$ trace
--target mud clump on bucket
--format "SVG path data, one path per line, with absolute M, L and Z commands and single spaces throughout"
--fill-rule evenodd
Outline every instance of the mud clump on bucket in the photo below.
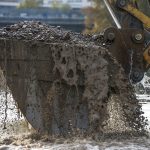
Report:
M 20 22 L 20 23 L 1 29 L 0 34 L 2 38 L 0 41 L 0 52 L 3 57 L 4 48 L 7 52 L 5 56 L 7 60 L 11 59 L 12 61 L 8 61 L 7 69 L 3 63 L 0 64 L 3 70 L 6 70 L 9 77 L 7 82 L 10 89 L 21 110 L 33 127 L 40 132 L 48 132 L 49 134 L 62 135 L 64 136 L 72 134 L 96 135 L 129 133 L 145 133 L 144 128 L 146 124 L 142 115 L 141 107 L 135 97 L 134 92 L 122 68 L 108 50 L 102 46 L 103 44 L 103 36 L 99 35 L 97 40 L 91 36 L 86 36 L 46 25 L 39 22 Z M 13 65 L 13 71 L 15 75 L 12 72 L 12 63 Z

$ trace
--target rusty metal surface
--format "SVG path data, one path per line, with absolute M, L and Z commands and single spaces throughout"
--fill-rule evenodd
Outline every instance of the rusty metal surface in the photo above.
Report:
M 112 54 L 122 66 L 127 74 L 129 75 L 132 72 L 134 72 L 134 70 L 138 70 L 144 74 L 145 70 L 145 67 L 143 61 L 143 55 L 145 47 L 144 42 L 145 36 L 142 30 L 136 29 L 121 29 L 119 30 L 113 27 L 109 27 L 111 28 L 106 29 L 104 33 L 104 38 L 106 42 L 110 42 L 109 50 Z M 111 32 L 112 33 L 114 34 L 114 38 L 113 40 L 109 40 L 108 36 Z M 135 39 L 135 36 L 140 34 L 142 36 L 140 40 L 139 41 Z M 117 52 L 116 50 L 117 48 Z

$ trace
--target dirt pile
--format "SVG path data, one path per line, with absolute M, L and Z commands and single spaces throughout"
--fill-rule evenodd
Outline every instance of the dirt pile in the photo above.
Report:
M 86 36 L 68 31 L 64 31 L 63 29 L 48 26 L 39 22 L 19 22 L 21 23 L 4 28 L 0 30 L 0 49 L 1 67 L 4 71 L 8 86 L 12 92 L 14 98 L 17 102 L 19 107 L 28 120 L 32 125 L 36 129 L 40 132 L 47 132 L 50 134 L 56 134 L 66 136 L 71 134 L 89 135 L 91 136 L 109 134 L 109 133 L 116 134 L 130 132 L 131 134 L 136 133 L 138 134 L 144 131 L 145 123 L 143 115 L 142 117 L 141 107 L 135 97 L 134 92 L 123 69 L 118 63 L 104 47 L 103 35 Z
M 29 21 L 31 22 L 25 21 L 24 22 L 20 22 L 17 24 L 16 24 L 2 28 L 1 30 L 0 28 L 0 37 L 9 39 L 14 38 L 12 39 L 22 40 L 39 41 L 49 43 L 56 43 L 54 42 L 60 43 L 64 42 L 77 44 L 81 43 L 85 44 L 91 43 L 96 41 L 100 43 L 98 44 L 103 44 L 103 36 L 101 35 L 94 35 L 91 39 L 91 36 L 89 35 L 83 36 L 83 35 L 79 33 L 75 33 L 71 31 L 68 31 L 63 29 L 59 26 L 55 27 L 54 26 L 50 26 L 46 24 L 39 22 Z

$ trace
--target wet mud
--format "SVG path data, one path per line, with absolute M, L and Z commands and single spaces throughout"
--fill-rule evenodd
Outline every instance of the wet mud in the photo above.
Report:
M 103 40 L 103 35 L 86 36 L 61 29 L 60 27 L 53 27 L 37 22 L 20 22 L 20 23 L 0 29 L 0 65 L 4 73 L 8 87 L 11 91 L 14 98 L 23 114 L 29 122 L 38 132 L 53 135 L 60 135 L 65 137 L 71 135 L 81 135 L 98 137 L 101 136 L 120 135 L 122 134 L 137 135 L 145 134 L 145 129 L 146 123 L 142 114 L 141 107 L 134 94 L 134 91 L 129 81 L 128 77 L 121 66 L 107 49 L 107 45 Z
M 20 150 L 28 150 L 32 149 L 41 150 L 45 149 L 56 150 L 84 150 L 102 150 L 100 149 L 107 150 L 130 150 L 128 149 L 137 150 L 149 150 L 150 144 L 150 140 L 144 137 L 128 139 L 125 140 L 125 139 L 116 140 L 116 137 L 115 139 L 99 140 L 94 140 L 90 138 L 78 137 L 72 137 L 68 139 L 66 137 L 66 139 L 58 137 L 52 137 L 48 136 L 42 137 L 40 135 L 36 134 L 26 134 L 28 135 L 17 136 L 6 138 L 2 141 L 0 141 L 0 149 L 4 149 L 13 150 L 11 149 Z

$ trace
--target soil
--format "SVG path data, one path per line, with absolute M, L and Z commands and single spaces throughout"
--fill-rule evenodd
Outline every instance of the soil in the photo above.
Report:
M 46 43 L 60 43 L 64 42 L 68 43 L 79 44 L 79 43 L 84 45 L 87 44 L 92 44 L 96 42 L 100 44 L 105 44 L 104 41 L 103 35 L 101 34 L 93 35 L 91 39 L 91 35 L 86 35 L 86 36 L 80 33 L 77 33 L 70 31 L 64 29 L 59 26 L 55 27 L 54 26 L 50 26 L 46 24 L 40 22 L 30 21 L 23 21 L 25 22 L 20 22 L 17 24 L 16 24 L 2 28 L 0 31 L 0 36 L 1 38 L 12 39 L 12 38 L 14 39 L 30 41 L 38 41 Z
M 111 137 L 128 134 L 130 136 L 145 134 L 145 129 L 146 123 L 142 114 L 141 107 L 135 97 L 133 88 L 129 81 L 128 77 L 121 66 L 107 49 L 108 43 L 104 43 L 103 36 L 102 34 L 92 35 L 84 35 L 63 30 L 59 27 L 55 27 L 49 26 L 40 22 L 25 22 L 27 21 L 10 26 L 8 26 L 0 30 L 0 38 L 1 67 L 4 72 L 7 84 L 11 91 L 13 96 L 22 112 L 35 129 L 41 133 L 46 133 L 52 135 L 60 135 L 64 137 L 79 135 L 90 136 L 95 138 L 106 137 Z
M 47 149 L 52 150 L 102 150 L 100 149 L 107 150 L 128 150 L 130 149 L 135 150 L 148 150 L 150 146 L 150 140 L 144 137 L 128 139 L 124 139 L 115 140 L 117 139 L 98 140 L 94 140 L 90 138 L 78 137 L 70 137 L 69 139 L 65 139 L 60 137 L 54 137 L 46 136 L 41 137 L 40 135 L 31 133 L 33 134 L 29 134 L 18 136 L 17 136 L 6 138 L 2 141 L 0 141 L 0 149 L 5 150 L 13 150 L 11 149 L 20 150 L 28 150 L 32 149 L 39 150 Z

